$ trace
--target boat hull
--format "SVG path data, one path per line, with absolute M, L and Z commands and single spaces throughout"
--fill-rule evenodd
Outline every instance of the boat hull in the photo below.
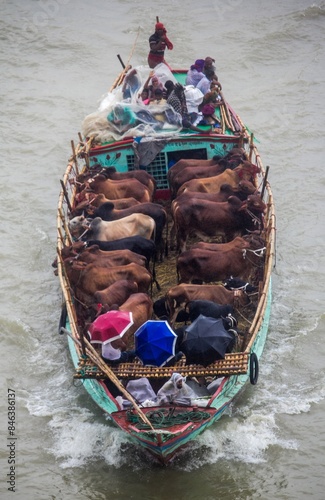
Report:
M 253 136 L 249 134 L 240 119 L 224 101 L 223 112 L 229 115 L 227 123 L 231 122 L 231 116 L 235 117 L 236 127 L 224 127 L 222 132 L 201 133 L 183 132 L 172 136 L 135 138 L 129 137 L 103 144 L 94 143 L 90 140 L 80 141 L 69 162 L 63 179 L 59 200 L 57 221 L 58 239 L 58 273 L 63 293 L 67 316 L 61 319 L 65 324 L 71 356 L 75 369 L 75 378 L 81 379 L 85 389 L 93 400 L 128 437 L 134 443 L 164 464 L 169 463 L 180 451 L 185 449 L 197 436 L 216 423 L 248 382 L 256 384 L 258 376 L 258 365 L 267 337 L 272 298 L 271 289 L 271 276 L 275 246 L 275 218 L 273 198 L 267 175 L 254 142 Z M 201 365 L 186 366 L 180 362 L 170 368 L 147 368 L 134 363 L 119 370 L 106 365 L 90 343 L 77 313 L 77 308 L 61 254 L 63 247 L 74 241 L 68 229 L 72 208 L 78 205 L 78 184 L 76 180 L 80 173 L 90 177 L 103 169 L 114 167 L 118 174 L 140 169 L 145 170 L 154 177 L 157 184 L 153 202 L 160 201 L 166 210 L 171 203 L 168 170 L 181 159 L 197 159 L 210 160 L 227 155 L 233 148 L 243 148 L 250 163 L 258 167 L 254 182 L 256 187 L 262 187 L 262 197 L 267 208 L 263 220 L 264 224 L 265 254 L 261 254 L 264 264 L 255 277 L 258 299 L 253 300 L 254 311 L 243 326 L 244 338 L 240 348 L 233 353 L 227 353 L 224 358 L 205 368 Z M 166 406 L 140 407 L 125 389 L 126 381 L 145 377 L 153 382 L 162 382 L 176 370 L 189 378 L 212 376 L 213 380 L 221 377 L 222 381 L 214 394 L 203 397 L 185 408 L 171 405 L 166 408 L 178 419 L 162 423 L 152 422 L 157 415 L 165 415 Z M 116 392 L 132 403 L 131 410 L 116 397 Z M 177 283 L 165 283 L 165 292 Z M 84 160 L 84 165 L 80 168 L 78 159 Z M 175 262 L 178 257 L 174 255 L 170 262 Z M 171 274 L 167 264 L 167 275 Z M 186 422 L 178 423 L 184 417 Z

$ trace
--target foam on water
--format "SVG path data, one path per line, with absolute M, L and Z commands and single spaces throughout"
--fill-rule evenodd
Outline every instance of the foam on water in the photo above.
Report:
M 92 462 L 103 460 L 109 465 L 113 465 L 116 467 L 123 465 L 123 456 L 120 452 L 121 446 L 125 443 L 126 439 L 120 431 L 109 424 L 104 424 L 94 421 L 94 416 L 89 410 L 81 409 L 70 414 L 68 419 L 66 413 L 54 416 L 49 424 L 53 434 L 54 440 L 53 445 L 50 450 L 60 462 L 61 468 L 82 467 Z

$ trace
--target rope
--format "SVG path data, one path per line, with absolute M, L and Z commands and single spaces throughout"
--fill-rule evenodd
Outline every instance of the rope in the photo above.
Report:
M 263 257 L 264 253 L 266 249 L 266 247 L 262 247 L 262 248 L 254 250 L 250 249 L 246 249 L 246 251 L 253 253 L 254 255 L 260 258 Z
M 261 222 L 261 220 L 254 214 L 248 209 L 246 207 L 246 211 L 248 215 L 252 218 L 253 223 L 255 226 L 258 225 L 260 230 Z
M 155 410 L 146 413 L 146 416 L 155 429 L 160 428 L 165 428 L 170 427 L 176 425 L 183 425 L 192 422 L 197 423 L 210 418 L 210 414 L 207 412 L 197 410 L 180 412 L 175 415 L 175 408 L 169 408 L 171 409 L 159 410 Z M 126 415 L 127 421 L 135 425 L 139 429 L 149 429 L 149 426 L 141 421 L 138 415 L 131 410 L 129 410 Z

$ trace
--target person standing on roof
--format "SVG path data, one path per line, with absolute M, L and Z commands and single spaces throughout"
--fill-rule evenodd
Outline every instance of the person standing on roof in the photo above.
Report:
M 162 23 L 158 22 L 155 26 L 155 33 L 150 36 L 149 41 L 150 51 L 148 57 L 148 64 L 150 68 L 154 68 L 156 66 L 161 63 L 167 64 L 164 58 L 164 55 L 166 47 L 170 50 L 172 50 L 173 46 L 172 42 L 168 39 L 167 35 L 167 31 Z

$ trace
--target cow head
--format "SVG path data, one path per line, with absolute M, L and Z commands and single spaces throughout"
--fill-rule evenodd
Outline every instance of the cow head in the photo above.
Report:
M 255 165 L 248 161 L 243 161 L 239 166 L 234 169 L 234 170 L 238 175 L 238 177 L 242 180 L 249 180 L 254 179 L 255 175 L 260 172 L 260 168 L 256 165 Z
M 257 190 L 253 183 L 247 180 L 241 180 L 238 184 L 238 188 L 241 193 L 244 194 L 248 195 L 255 194 Z
M 259 195 L 249 195 L 247 198 L 247 209 L 253 211 L 251 212 L 264 213 L 266 210 L 266 206 Z

